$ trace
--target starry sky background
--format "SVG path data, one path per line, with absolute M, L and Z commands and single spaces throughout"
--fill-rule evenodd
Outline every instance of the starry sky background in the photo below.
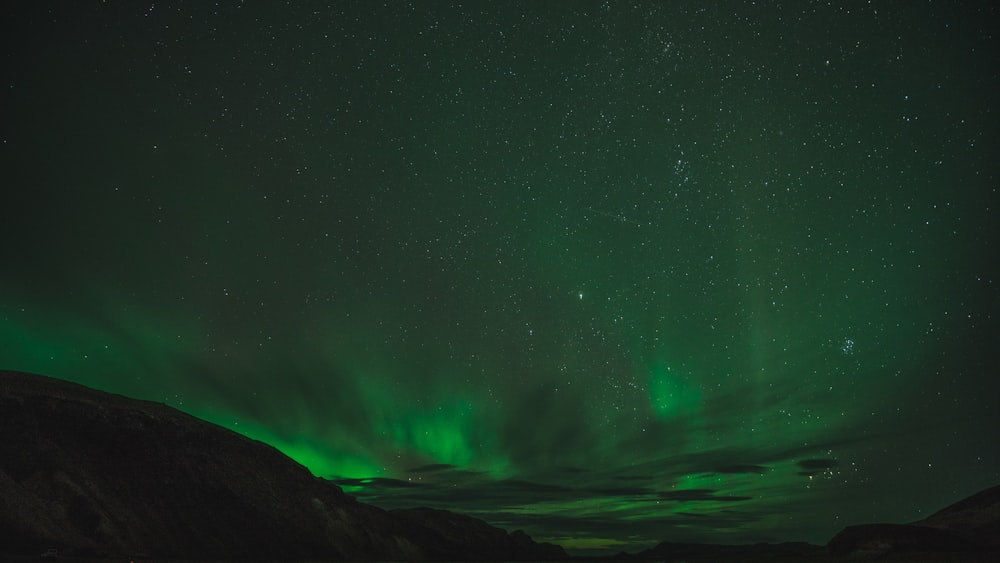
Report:
M 12 3 L 3 8 L 0 245 L 0 367 L 41 373 L 171 405 L 271 444 L 358 497 L 383 507 L 426 505 L 457 510 L 586 553 L 647 547 L 659 541 L 824 541 L 850 523 L 911 521 L 1000 480 L 998 384 L 998 114 L 997 10 L 988 3 L 944 2 L 385 2 L 112 2 Z

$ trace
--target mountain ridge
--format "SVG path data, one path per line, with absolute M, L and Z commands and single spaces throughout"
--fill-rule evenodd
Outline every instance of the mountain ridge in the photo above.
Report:
M 944 507 L 925 519 L 907 524 L 894 524 L 878 523 L 849 526 L 837 534 L 828 542 L 827 547 L 831 555 L 857 558 L 908 557 L 914 554 L 953 554 L 959 560 L 978 560 L 981 556 L 987 560 L 1000 555 L 1000 485 L 984 490 Z
M 395 514 L 357 501 L 331 482 L 317 477 L 273 447 L 159 403 L 128 398 L 40 375 L 0 370 L 0 544 L 6 552 L 36 554 L 49 547 L 83 555 L 112 556 L 135 555 L 192 559 L 301 560 L 305 559 L 404 560 L 546 560 L 567 558 L 561 547 L 535 542 L 522 533 L 511 534 L 474 518 L 448 512 L 424 512 L 417 519 L 405 513 Z
M 275 448 L 157 402 L 138 400 L 39 375 L 0 370 L 0 555 L 35 556 L 51 546 L 71 555 L 115 557 L 133 555 L 162 558 L 217 560 L 564 560 L 570 558 L 560 546 L 536 542 L 521 531 L 509 532 L 474 518 L 443 510 L 417 507 L 387 511 L 358 501 L 332 482 L 319 478 Z M 831 557 L 906 559 L 926 555 L 964 561 L 989 561 L 1000 552 L 1000 486 L 995 486 L 948 505 L 922 520 L 907 524 L 865 524 L 844 528 L 823 547 L 793 541 L 779 544 L 720 545 L 665 542 L 636 554 L 623 554 L 609 559 L 757 561 L 775 559 L 826 560 Z

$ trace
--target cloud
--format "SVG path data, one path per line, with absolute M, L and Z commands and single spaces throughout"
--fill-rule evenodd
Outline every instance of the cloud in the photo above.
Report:
M 341 487 L 349 489 L 360 488 L 369 491 L 380 491 L 390 489 L 405 489 L 421 487 L 423 485 L 414 482 L 388 478 L 344 478 L 330 481 Z
M 412 468 L 406 470 L 407 473 L 433 473 L 457 469 L 457 466 L 452 464 L 440 463 L 434 463 Z
M 832 459 L 808 459 L 797 462 L 797 465 L 804 470 L 797 474 L 810 477 L 837 466 L 838 464 L 836 460 Z
M 606 488 L 600 488 L 592 491 L 600 495 L 609 496 L 641 496 L 655 494 L 655 491 L 649 488 L 643 487 L 610 487 Z
M 681 490 L 657 493 L 660 499 L 672 501 L 711 501 L 728 502 L 749 500 L 753 497 L 731 495 L 721 496 L 716 496 L 717 490 L 711 489 L 689 489 L 685 490 Z
M 766 466 L 751 464 L 739 464 L 735 465 L 729 465 L 716 468 L 714 472 L 722 474 L 762 474 L 770 471 L 770 468 Z

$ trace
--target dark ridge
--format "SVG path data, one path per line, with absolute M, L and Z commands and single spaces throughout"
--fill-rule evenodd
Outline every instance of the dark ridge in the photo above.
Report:
M 926 519 L 912 524 L 871 524 L 848 527 L 831 539 L 825 547 L 796 542 L 772 544 L 762 543 L 750 545 L 724 545 L 663 542 L 652 548 L 635 554 L 621 554 L 611 559 L 628 560 L 679 562 L 683 561 L 750 562 L 779 561 L 816 562 L 846 558 L 850 560 L 866 560 L 956 562 L 974 563 L 1000 561 L 1000 485 L 983 491 L 942 509 Z M 803 466 L 820 466 L 811 462 Z
M 847 527 L 827 543 L 832 556 L 848 556 L 856 558 L 874 558 L 894 554 L 900 554 L 952 552 L 962 552 L 971 551 L 966 541 L 959 535 L 941 530 L 919 526 L 892 524 L 868 524 Z
M 663 542 L 654 547 L 636 554 L 630 558 L 641 560 L 654 560 L 671 562 L 680 561 L 780 561 L 811 561 L 825 556 L 826 552 L 823 547 L 800 542 L 790 542 L 774 544 L 764 543 L 741 545 L 725 545 Z
M 560 547 L 536 543 L 521 532 L 511 534 L 476 519 L 442 511 L 386 511 L 356 501 L 333 483 L 318 478 L 274 448 L 158 403 L 136 400 L 37 375 L 0 370 L 0 558 L 15 555 L 37 556 L 49 548 L 81 556 L 122 557 L 139 554 L 147 557 L 208 560 L 539 560 L 567 558 Z
M 981 545 L 994 548 L 1000 548 L 1000 486 L 994 486 L 946 507 L 927 518 L 914 524 L 945 530 L 954 531 L 965 534 Z
M 926 519 L 910 524 L 871 524 L 847 527 L 828 542 L 828 549 L 832 555 L 856 558 L 925 558 L 932 560 L 977 561 L 991 561 L 1000 560 L 1000 485 L 980 492 L 946 507 Z

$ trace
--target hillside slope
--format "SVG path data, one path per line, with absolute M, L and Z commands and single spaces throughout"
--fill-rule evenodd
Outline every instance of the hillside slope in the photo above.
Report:
M 110 556 L 141 554 L 156 557 L 211 559 L 347 559 L 351 560 L 422 559 L 512 560 L 565 558 L 565 553 L 557 546 L 535 543 L 523 534 L 510 534 L 473 518 L 430 510 L 417 519 L 408 514 L 397 515 L 358 502 L 332 483 L 318 478 L 274 448 L 155 402 L 140 401 L 37 375 L 0 370 L 0 550 L 9 554 L 36 554 L 51 546 L 77 553 Z

